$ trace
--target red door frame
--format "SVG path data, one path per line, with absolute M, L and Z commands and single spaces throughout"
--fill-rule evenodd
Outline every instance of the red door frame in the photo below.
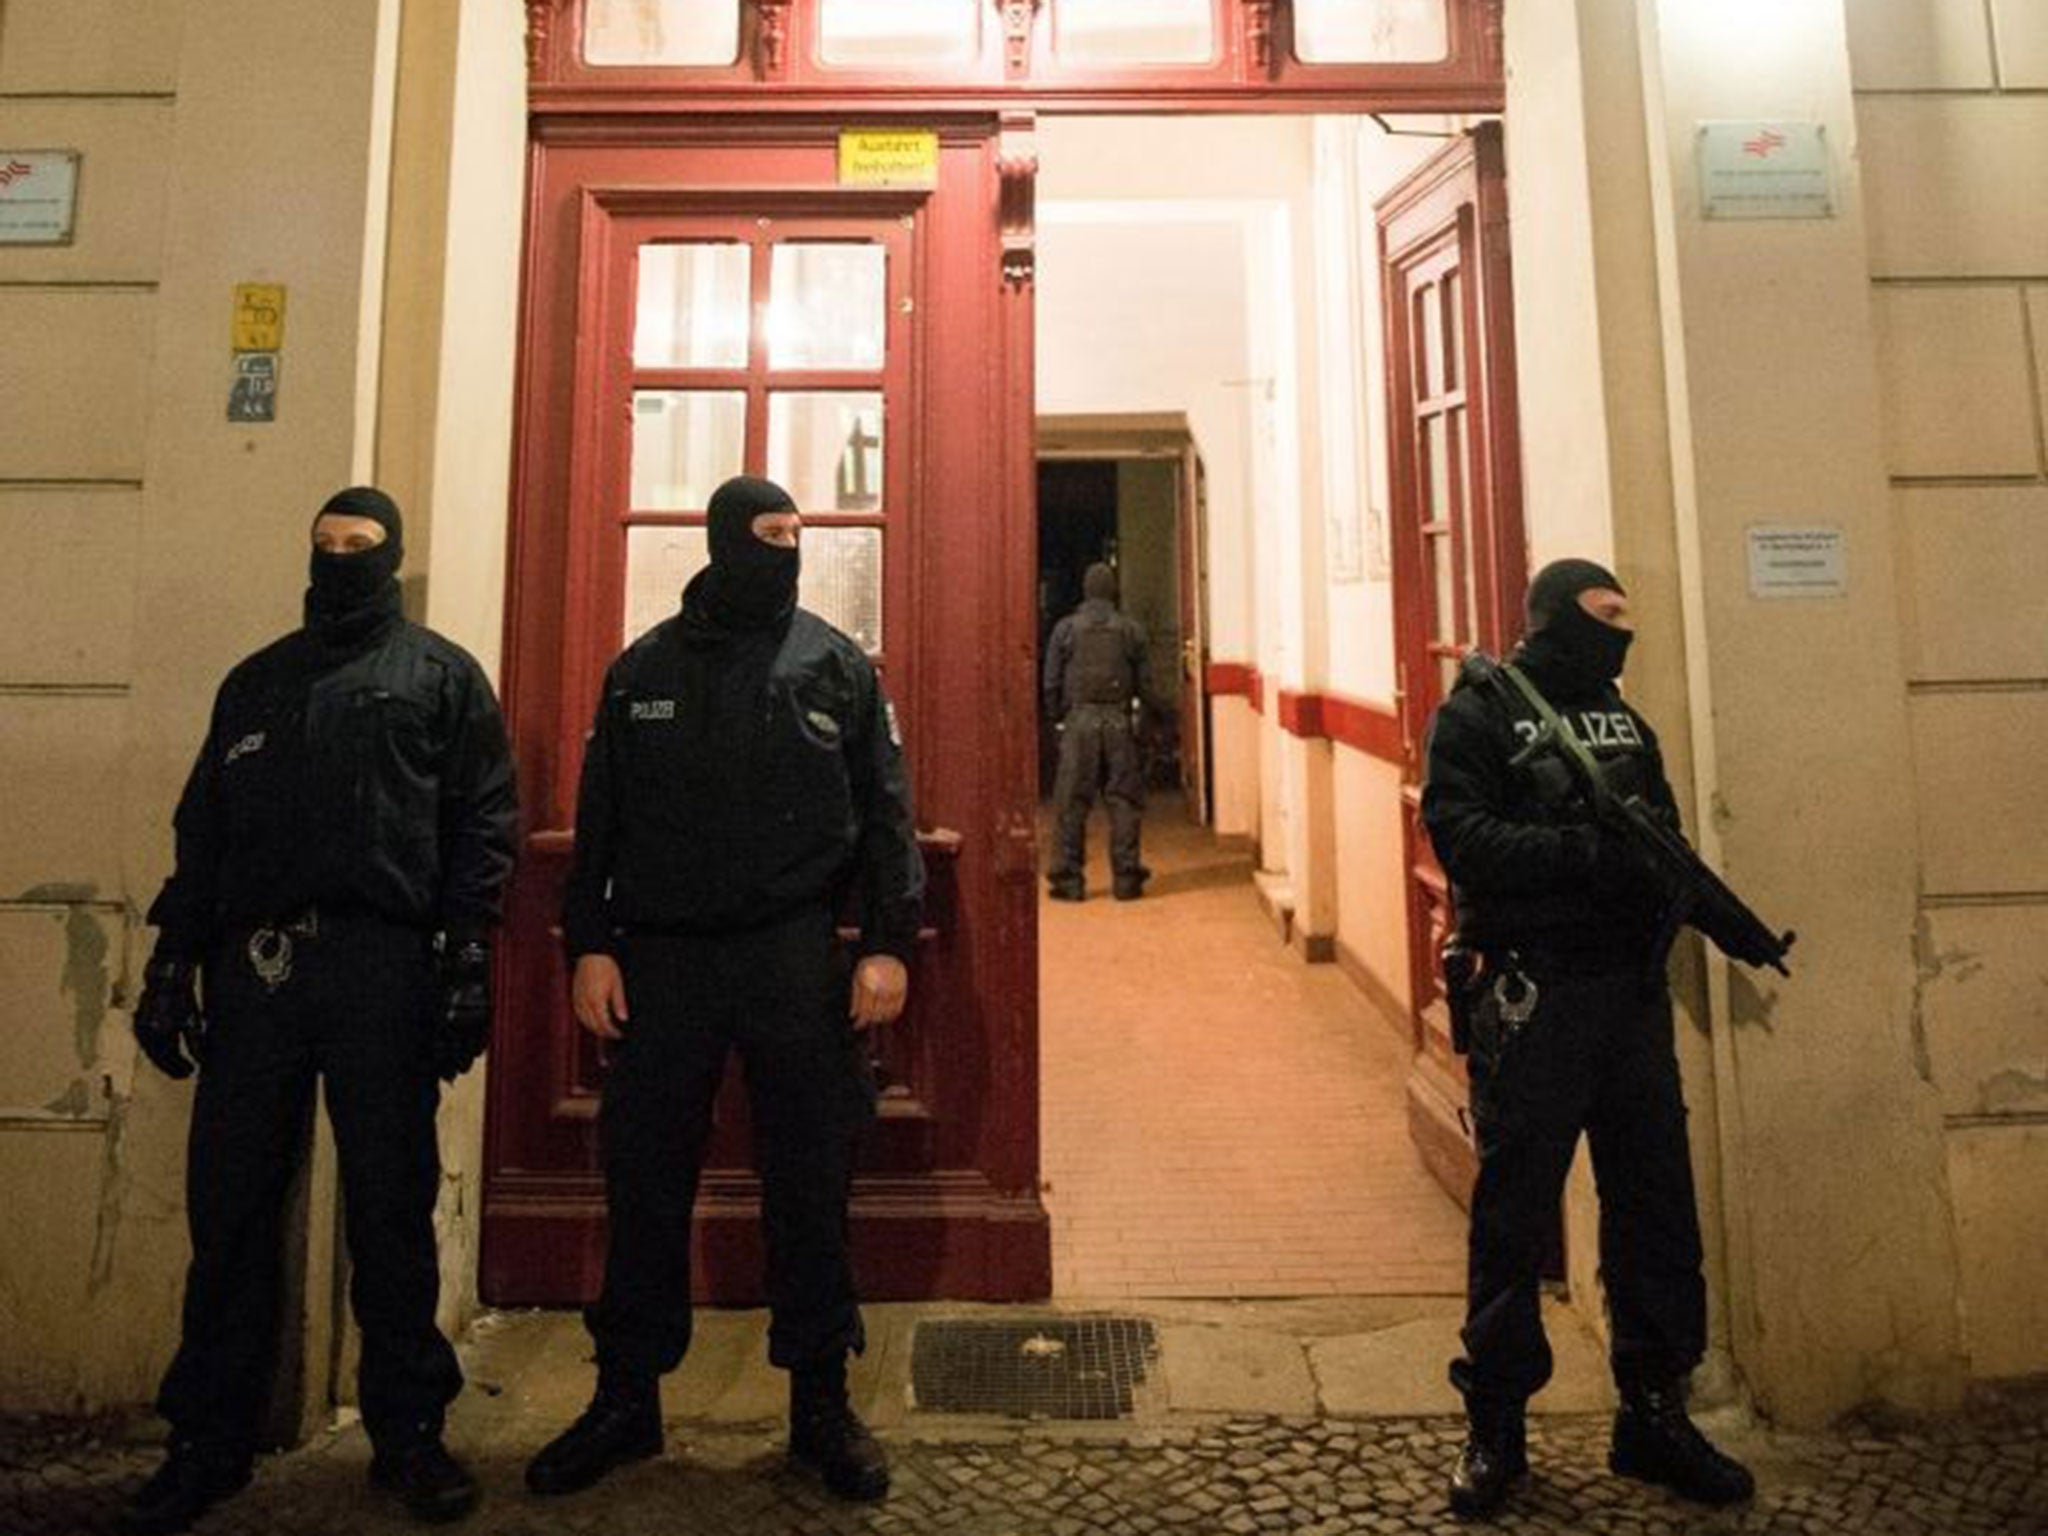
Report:
M 1402 813 L 1413 1051 L 1408 1097 L 1411 1132 L 1426 1161 L 1448 1190 L 1467 1203 L 1476 1167 L 1469 1128 L 1469 1089 L 1462 1060 L 1452 1051 L 1437 956 L 1450 922 L 1448 885 L 1420 822 L 1423 734 L 1444 692 L 1440 666 L 1475 646 L 1499 653 L 1518 631 L 1528 562 L 1522 515 L 1504 156 L 1500 124 L 1487 123 L 1449 144 L 1382 197 L 1378 205 L 1385 321 L 1396 643 L 1403 753 Z M 1459 271 L 1458 377 L 1448 385 L 1432 379 L 1420 391 L 1440 403 L 1453 400 L 1463 413 L 1462 451 L 1446 467 L 1454 513 L 1444 531 L 1456 566 L 1451 644 L 1433 634 L 1437 591 L 1426 545 L 1431 535 L 1417 415 L 1417 365 L 1410 291 L 1452 269 Z
M 1501 103 L 1500 0 L 1450 0 L 1452 52 L 1440 65 L 1306 67 L 1293 58 L 1289 8 L 1272 0 L 1216 0 L 1220 55 L 1202 67 L 1077 71 L 1055 59 L 1034 0 L 1004 0 L 979 60 L 953 77 L 849 76 L 814 61 L 814 0 L 748 0 L 739 59 L 721 70 L 594 70 L 580 64 L 580 0 L 528 0 L 531 128 L 504 684 L 531 832 L 510 902 L 513 929 L 547 934 L 569 850 L 580 733 L 596 678 L 591 653 L 618 625 L 572 622 L 571 614 L 617 614 L 602 558 L 563 581 L 572 553 L 563 507 L 591 505 L 605 474 L 564 451 L 559 427 L 596 396 L 595 331 L 578 317 L 604 297 L 573 292 L 590 188 L 608 188 L 616 208 L 652 187 L 756 201 L 800 187 L 836 209 L 864 206 L 835 185 L 831 138 L 839 124 L 887 122 L 940 131 L 942 164 L 924 247 L 935 252 L 918 306 L 982 344 L 941 364 L 918 347 L 923 457 L 916 470 L 922 505 L 976 508 L 975 516 L 931 520 L 911 546 L 930 571 L 978 571 L 975 581 L 924 583 L 908 659 L 935 656 L 939 636 L 977 635 L 977 668 L 927 669 L 902 700 L 907 719 L 981 720 L 972 737 L 915 765 L 924 818 L 963 830 L 935 838 L 934 936 L 920 960 L 921 994 L 978 998 L 981 1017 L 946 1045 L 965 1048 L 951 1102 L 883 1125 L 902 1152 L 870 1164 L 856 1193 L 856 1255 L 869 1296 L 1032 1297 L 1049 1288 L 1049 1238 L 1038 1182 L 1034 645 L 1035 635 L 1031 129 L 1034 111 L 1496 111 Z M 488 1115 L 483 1294 L 504 1304 L 590 1293 L 599 1277 L 602 1217 L 578 1037 L 572 1031 L 541 1052 L 499 1040 Z M 752 1300 L 758 1247 L 751 1178 L 737 1171 L 708 1174 L 699 1203 L 699 1295 L 718 1300 Z M 567 979 L 557 942 L 505 945 L 498 978 L 506 998 L 563 998 Z M 560 1140 L 552 1157 L 531 1158 L 512 1116 L 537 1100 Z M 935 1029 L 912 1032 L 919 1051 L 936 1050 Z

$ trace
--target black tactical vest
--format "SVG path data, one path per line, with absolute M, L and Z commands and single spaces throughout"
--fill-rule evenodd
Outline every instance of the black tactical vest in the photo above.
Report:
M 1073 632 L 1073 652 L 1067 675 L 1067 698 L 1072 705 L 1125 705 L 1134 694 L 1136 685 L 1131 666 L 1129 636 L 1119 614 L 1113 612 L 1103 615 L 1081 614 L 1076 617 Z

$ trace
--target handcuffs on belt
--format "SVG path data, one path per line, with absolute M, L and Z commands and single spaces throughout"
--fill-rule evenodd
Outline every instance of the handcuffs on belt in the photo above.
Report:
M 292 975 L 293 937 L 309 939 L 317 937 L 319 931 L 318 910 L 309 909 L 299 917 L 279 924 L 260 926 L 250 933 L 245 952 L 252 970 L 268 991 L 274 992 Z

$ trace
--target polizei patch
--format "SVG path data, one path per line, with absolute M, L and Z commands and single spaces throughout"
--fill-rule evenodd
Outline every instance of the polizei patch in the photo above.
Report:
M 676 712 L 676 700 L 672 699 L 657 699 L 635 700 L 630 702 L 629 717 L 634 721 L 674 720 Z

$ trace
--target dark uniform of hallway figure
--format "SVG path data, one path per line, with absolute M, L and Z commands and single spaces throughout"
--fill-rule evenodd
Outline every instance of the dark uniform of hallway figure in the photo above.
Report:
M 1043 682 L 1048 714 L 1060 731 L 1058 763 L 1054 786 L 1055 844 L 1048 882 L 1052 898 L 1065 901 L 1085 900 L 1085 826 L 1098 790 L 1107 804 L 1111 824 L 1110 849 L 1114 896 L 1121 901 L 1140 898 L 1150 873 L 1139 861 L 1144 782 L 1133 719 L 1145 678 L 1146 637 L 1142 626 L 1116 608 L 1117 578 L 1111 566 L 1096 562 L 1084 574 L 1084 602 L 1055 626 L 1048 641 Z
M 610 1230 L 602 1295 L 585 1313 L 599 1367 L 595 1396 L 584 1414 L 530 1463 L 526 1480 L 537 1493 L 569 1493 L 663 1447 L 658 1380 L 682 1362 L 691 1339 L 691 1215 L 717 1091 L 731 1049 L 744 1066 L 763 1195 L 771 1363 L 791 1372 L 790 1454 L 842 1498 L 880 1499 L 889 1487 L 885 1455 L 847 1402 L 846 1359 L 865 1345 L 848 1253 L 848 1204 L 856 1146 L 876 1103 L 864 1032 L 901 1014 L 925 881 L 894 715 L 869 660 L 852 640 L 797 604 L 800 514 L 779 486 L 743 476 L 718 487 L 708 506 L 709 565 L 684 590 L 680 611 L 632 644 L 609 668 L 584 759 L 564 923 L 577 1017 L 611 1052 L 599 1120 Z M 838 942 L 837 917 L 850 896 L 861 920 L 857 961 Z
M 126 1532 L 172 1532 L 247 1482 L 275 1365 L 284 1213 L 319 1079 L 337 1144 L 354 1313 L 361 1330 L 360 1406 L 375 1453 L 370 1475 L 423 1519 L 454 1519 L 475 1505 L 477 1485 L 442 1445 L 443 1411 L 462 1383 L 455 1355 L 434 1322 L 440 1281 L 433 1216 L 441 1177 L 435 1132 L 440 1083 L 465 1071 L 488 1040 L 489 937 L 513 860 L 516 815 L 512 767 L 497 702 L 479 665 L 456 644 L 401 617 L 397 577 L 404 547 L 399 509 L 375 488 L 351 488 L 331 497 L 315 520 L 303 626 L 237 665 L 219 688 L 209 729 L 176 811 L 176 868 L 148 914 L 159 932 L 133 1025 L 142 1051 L 173 1078 L 199 1073 L 189 1137 L 187 1208 L 193 1252 L 183 1302 L 182 1340 L 156 1404 L 171 1426 L 169 1457 L 121 1515 Z
M 1431 725 L 1422 808 L 1430 838 L 1452 885 L 1460 940 L 1481 958 L 1471 994 L 1469 1073 L 1479 1172 L 1472 1200 L 1464 1352 L 1450 1372 L 1466 1403 L 1470 1432 L 1451 1479 L 1452 1509 L 1469 1518 L 1493 1513 L 1526 1470 L 1523 1405 L 1551 1376 L 1552 1358 L 1539 1317 L 1539 1271 L 1579 1135 L 1588 1135 L 1601 1204 L 1600 1263 L 1610 1313 L 1612 1366 L 1621 1399 L 1609 1457 L 1612 1470 L 1714 1505 L 1751 1495 L 1751 1475 L 1708 1443 L 1686 1415 L 1686 1383 L 1706 1344 L 1702 1254 L 1660 935 L 1661 900 L 1581 802 L 1554 755 L 1519 768 L 1510 761 L 1537 728 L 1525 703 L 1512 710 L 1487 687 L 1456 688 Z M 1615 689 L 1633 633 L 1620 583 L 1593 562 L 1566 559 L 1544 567 L 1529 588 L 1526 636 L 1512 658 L 1597 758 L 1619 792 L 1638 792 L 1676 825 L 1678 817 L 1653 731 Z

